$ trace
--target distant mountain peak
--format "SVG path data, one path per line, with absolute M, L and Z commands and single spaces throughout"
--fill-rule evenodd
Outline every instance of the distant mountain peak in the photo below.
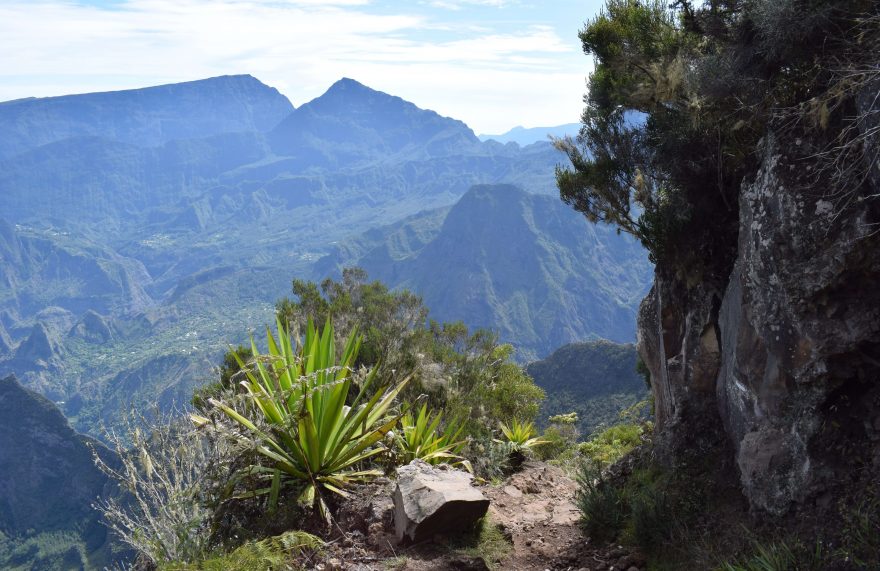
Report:
M 523 126 L 517 126 L 502 134 L 480 134 L 479 138 L 483 141 L 493 140 L 504 144 L 513 142 L 521 146 L 525 146 L 539 142 L 548 142 L 548 136 L 558 137 L 577 136 L 581 126 L 579 123 L 572 123 L 554 126 L 527 128 Z
M 15 355 L 15 359 L 34 362 L 41 361 L 48 362 L 58 355 L 60 348 L 58 344 L 51 336 L 49 332 L 43 323 L 37 323 L 33 328 L 29 336 L 18 348 Z
M 374 109 L 378 106 L 390 106 L 429 113 L 435 112 L 419 109 L 416 105 L 401 98 L 372 88 L 351 78 L 343 77 L 334 83 L 320 96 L 302 106 L 318 110 L 323 113 L 349 112 L 358 108 L 367 108 Z
M 343 77 L 332 84 L 326 93 L 342 90 L 353 89 L 357 89 L 381 93 L 352 78 Z
M 479 141 L 467 125 L 460 121 L 439 115 L 434 111 L 420 108 L 413 103 L 396 96 L 376 90 L 350 78 L 342 78 L 334 83 L 325 93 L 298 108 L 271 133 L 273 148 L 279 155 L 298 156 L 306 149 L 319 149 L 322 154 L 312 156 L 311 162 L 302 167 L 325 166 L 320 163 L 349 165 L 360 160 L 383 160 L 396 153 L 413 151 L 432 156 L 453 154 L 470 145 L 478 145 Z

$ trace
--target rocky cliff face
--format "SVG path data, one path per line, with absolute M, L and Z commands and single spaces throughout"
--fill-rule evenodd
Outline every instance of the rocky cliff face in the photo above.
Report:
M 850 196 L 831 196 L 811 178 L 812 167 L 792 158 L 787 148 L 768 135 L 763 142 L 760 170 L 741 190 L 737 255 L 727 283 L 713 284 L 658 270 L 653 288 L 639 310 L 639 351 L 652 373 L 659 442 L 671 456 L 713 434 L 726 439 L 735 455 L 743 491 L 753 508 L 780 516 L 797 504 L 827 501 L 846 480 L 880 469 L 880 291 L 880 240 L 877 205 L 866 197 L 879 192 L 876 177 Z

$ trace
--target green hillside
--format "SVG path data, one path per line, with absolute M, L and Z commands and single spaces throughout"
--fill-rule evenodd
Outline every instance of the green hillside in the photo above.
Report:
M 497 329 L 503 340 L 516 346 L 523 361 L 543 356 L 563 344 L 591 338 L 607 338 L 621 343 L 634 341 L 636 309 L 651 280 L 651 266 L 639 243 L 608 228 L 593 226 L 552 197 L 530 194 L 512 185 L 474 186 L 448 211 L 432 211 L 343 243 L 317 265 L 317 271 L 332 275 L 345 266 L 362 266 L 370 275 L 395 287 L 406 288 L 422 296 L 437 320 L 462 320 L 470 326 Z
M 11 570 L 84 569 L 101 569 L 121 554 L 120 547 L 113 543 L 108 531 L 91 505 L 106 490 L 107 478 L 93 463 L 92 447 L 96 447 L 102 454 L 111 454 L 102 445 L 73 431 L 60 411 L 45 398 L 22 387 L 14 377 L 0 378 L 0 477 L 0 568 Z
M 539 421 L 545 422 L 549 416 L 574 412 L 578 412 L 579 422 L 578 427 L 582 435 L 589 435 L 602 425 L 611 425 L 617 422 L 621 411 L 646 398 L 649 390 L 642 375 L 636 371 L 637 355 L 635 346 L 630 344 L 619 344 L 601 340 L 592 342 L 570 344 L 560 348 L 543 360 L 532 362 L 526 366 L 526 371 L 545 391 L 546 397 L 539 414 Z

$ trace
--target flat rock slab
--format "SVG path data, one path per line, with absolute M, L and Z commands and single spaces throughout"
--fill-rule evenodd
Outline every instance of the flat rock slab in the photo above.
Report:
M 490 501 L 471 484 L 473 478 L 469 473 L 443 466 L 432 466 L 421 460 L 415 460 L 409 464 L 397 469 L 398 481 L 394 494 L 394 512 L 395 528 L 398 541 L 420 542 L 438 535 L 445 535 L 462 531 L 487 513 Z

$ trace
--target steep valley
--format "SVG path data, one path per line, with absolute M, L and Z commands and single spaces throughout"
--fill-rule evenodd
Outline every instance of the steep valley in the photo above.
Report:
M 14 126 L 0 156 L 0 370 L 58 402 L 79 429 L 100 436 L 99 425 L 113 422 L 122 408 L 138 403 L 185 404 L 193 388 L 212 379 L 212 366 L 228 345 L 245 341 L 248 333 L 272 321 L 273 302 L 288 291 L 291 278 L 324 279 L 348 265 L 363 265 L 372 276 L 423 295 L 435 318 L 492 328 L 517 347 L 521 361 L 542 356 L 565 342 L 600 337 L 632 342 L 636 302 L 646 291 L 651 267 L 638 243 L 588 225 L 553 199 L 553 167 L 560 157 L 547 142 L 524 146 L 480 141 L 466 125 L 344 78 L 323 95 L 295 110 L 280 93 L 249 76 L 231 76 L 134 91 L 24 100 L 0 104 L 0 124 Z M 393 262 L 381 262 L 385 237 L 412 234 Z M 511 264 L 508 255 L 486 256 L 498 248 L 519 249 L 529 264 Z M 436 268 L 458 289 L 438 287 Z M 540 267 L 543 281 L 532 285 L 525 276 Z M 472 189 L 474 184 L 516 184 Z M 521 233 L 520 244 L 507 238 Z

